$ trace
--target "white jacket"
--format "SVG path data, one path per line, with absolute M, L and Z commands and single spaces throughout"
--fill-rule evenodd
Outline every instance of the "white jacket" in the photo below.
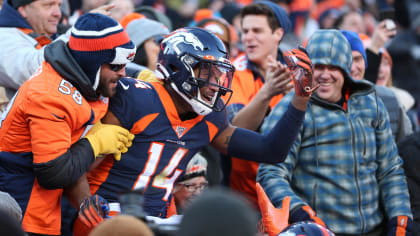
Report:
M 7 27 L 0 27 L 0 34 L 1 38 L 0 43 L 0 86 L 4 86 L 6 89 L 6 93 L 9 98 L 10 99 L 21 85 L 34 73 L 44 60 L 44 48 L 40 49 L 35 49 L 38 43 L 35 39 L 16 28 Z

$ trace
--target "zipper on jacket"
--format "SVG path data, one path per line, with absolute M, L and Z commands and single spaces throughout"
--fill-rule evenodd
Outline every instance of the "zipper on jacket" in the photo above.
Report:
M 360 189 L 358 175 L 357 176 L 358 170 L 358 163 L 357 156 L 355 150 L 355 137 L 354 126 L 349 116 L 349 113 L 346 112 L 346 115 L 349 121 L 351 127 L 352 135 L 352 144 L 354 163 L 354 172 L 356 185 L 358 193 L 358 208 L 361 219 L 361 232 L 359 233 L 363 233 L 365 230 L 365 222 L 361 207 L 361 191 Z
M 314 187 L 313 188 L 312 203 L 312 207 L 315 212 L 317 212 L 316 205 L 317 205 L 316 202 L 317 196 L 316 198 L 317 193 L 318 183 L 315 183 Z
M 366 154 L 367 139 L 365 131 L 363 128 L 363 124 L 362 123 L 358 118 L 357 121 L 359 124 L 362 132 L 363 140 L 363 156 L 367 155 Z

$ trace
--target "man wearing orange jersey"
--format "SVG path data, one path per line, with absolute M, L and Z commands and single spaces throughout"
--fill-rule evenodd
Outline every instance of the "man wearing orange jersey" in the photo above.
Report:
M 284 61 L 282 52 L 278 48 L 279 44 L 283 37 L 283 35 L 291 29 L 291 24 L 285 11 L 277 5 L 268 1 L 259 1 L 255 3 L 244 7 L 241 12 L 242 42 L 246 55 L 239 56 L 233 63 L 237 69 L 232 82 L 232 90 L 234 91 L 230 103 L 227 108 L 229 118 L 233 125 L 251 130 L 258 131 L 263 120 L 269 112 L 280 100 L 284 93 L 288 92 L 293 86 L 290 82 L 291 78 L 286 66 L 281 65 Z M 230 187 L 246 195 L 255 207 L 257 207 L 257 198 L 255 188 L 255 182 L 258 166 L 257 162 L 249 161 L 236 158 L 232 158 L 230 175 L 227 181 Z M 271 64 L 280 64 L 277 70 L 268 70 Z
M 45 61 L 35 74 L 21 86 L 0 119 L 0 190 L 7 192 L 15 198 L 22 209 L 23 218 L 22 223 L 23 229 L 30 234 L 59 235 L 61 218 L 61 199 L 63 191 L 74 205 L 78 205 L 90 194 L 79 189 L 75 181 L 86 172 L 96 157 L 112 153 L 118 161 L 122 153 L 128 149 L 134 136 L 125 129 L 115 126 L 98 123 L 107 111 L 109 98 L 115 94 L 117 82 L 125 74 L 124 70 L 125 64 L 131 61 L 135 53 L 135 47 L 120 24 L 111 18 L 100 14 L 88 13 L 81 17 L 72 29 L 68 44 L 59 40 L 48 45 L 44 50 Z M 89 133 L 85 136 L 89 126 L 95 124 Z

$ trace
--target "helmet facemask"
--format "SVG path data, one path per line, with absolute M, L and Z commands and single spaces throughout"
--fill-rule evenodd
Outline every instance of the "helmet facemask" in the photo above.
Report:
M 191 105 L 194 111 L 199 115 L 206 115 L 213 111 L 222 111 L 230 99 L 232 92 L 230 88 L 234 72 L 234 68 L 228 59 L 228 54 L 222 41 L 213 34 L 203 29 L 191 27 L 179 29 L 166 37 L 161 44 L 161 50 L 159 54 L 157 68 L 158 75 L 169 82 L 170 86 L 187 102 Z
M 172 88 L 191 105 L 195 112 L 200 115 L 206 115 L 213 111 L 219 112 L 223 110 L 230 99 L 232 94 L 230 87 L 234 72 L 234 68 L 228 60 L 224 58 L 220 58 L 217 61 L 213 56 L 208 56 L 208 58 L 201 58 L 201 57 L 189 54 L 180 55 L 180 60 L 186 69 L 185 73 L 175 73 L 171 76 L 169 78 Z M 177 83 L 177 76 L 188 76 L 188 79 L 184 80 L 181 84 Z M 209 87 L 207 91 L 203 94 L 201 88 Z M 223 101 L 220 100 L 221 97 Z
M 232 94 L 230 87 L 234 71 L 233 67 L 227 59 L 221 58 L 218 60 L 211 56 L 205 59 L 200 58 L 198 63 L 194 63 L 196 70 L 192 70 L 191 73 L 192 78 L 184 83 L 191 85 L 194 90 L 185 91 L 189 97 L 195 99 L 199 102 L 215 111 L 222 111 L 226 105 L 219 102 L 220 97 L 228 104 Z M 210 87 L 216 92 L 213 94 L 202 94 L 201 88 Z M 184 56 L 183 60 L 192 60 L 191 57 L 194 58 L 194 56 L 188 55 Z

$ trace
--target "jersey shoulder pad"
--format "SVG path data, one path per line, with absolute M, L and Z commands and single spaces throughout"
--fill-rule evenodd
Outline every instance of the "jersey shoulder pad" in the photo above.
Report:
M 159 97 L 155 89 L 151 84 L 138 79 L 130 78 L 121 78 L 117 85 L 117 90 L 115 95 L 110 99 L 109 110 L 118 118 L 121 123 L 125 128 L 130 129 L 134 123 L 146 115 L 153 113 L 159 113 L 158 109 L 160 102 Z
M 222 130 L 223 130 L 228 126 L 227 113 L 225 108 L 223 111 L 217 112 L 214 111 L 209 114 L 206 117 L 205 115 L 205 120 L 212 123 L 218 128 L 219 132 Z

